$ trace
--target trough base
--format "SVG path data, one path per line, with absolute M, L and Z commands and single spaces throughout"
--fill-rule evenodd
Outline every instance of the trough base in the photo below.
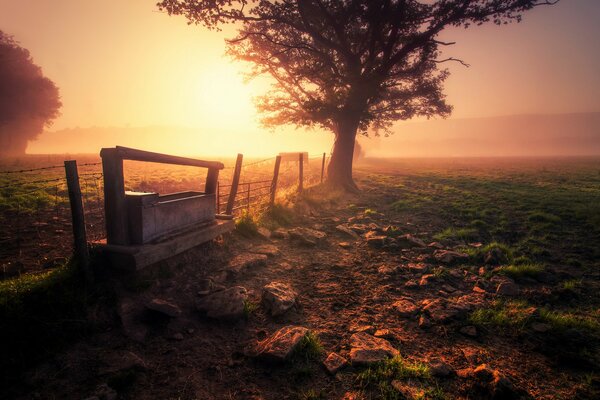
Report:
M 218 219 L 207 224 L 195 227 L 162 240 L 153 243 L 138 245 L 114 245 L 103 243 L 95 243 L 95 247 L 102 253 L 108 256 L 109 261 L 112 266 L 118 269 L 129 271 L 136 271 L 156 263 L 174 256 L 199 245 L 207 242 L 222 234 L 232 231 L 235 227 L 234 220 L 226 220 Z

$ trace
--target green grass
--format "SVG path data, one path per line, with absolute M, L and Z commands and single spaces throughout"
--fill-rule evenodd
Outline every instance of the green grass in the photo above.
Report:
M 317 391 L 313 389 L 308 390 L 300 393 L 298 397 L 299 400 L 325 400 L 326 398 L 324 394 L 320 391 Z
M 295 216 L 292 209 L 280 204 L 275 204 L 271 207 L 262 215 L 260 223 L 272 230 L 276 229 L 280 227 L 284 227 L 292 225 L 295 220 Z
M 406 360 L 400 356 L 396 356 L 392 358 L 378 363 L 360 372 L 357 376 L 357 380 L 360 386 L 364 389 L 369 389 L 377 393 L 381 399 L 402 399 L 401 394 L 390 384 L 394 380 L 402 380 L 415 379 L 423 381 L 427 381 L 431 379 L 431 373 L 427 365 L 417 361 L 413 362 Z
M 257 303 L 248 300 L 244 300 L 244 307 L 243 311 L 246 318 L 248 318 L 258 310 L 259 306 Z
M 560 312 L 547 310 L 548 309 L 541 309 L 540 311 L 539 320 L 551 326 L 553 330 L 562 331 L 570 329 L 576 329 L 590 332 L 599 335 L 600 333 L 600 324 L 597 320 L 587 316 L 582 316 L 569 313 Z
M 563 282 L 562 284 L 562 288 L 566 290 L 570 290 L 572 291 L 576 290 L 581 286 L 582 282 L 581 280 L 577 279 L 571 279 L 573 280 L 568 280 Z
M 315 361 L 319 360 L 324 353 L 324 349 L 322 344 L 317 334 L 311 331 L 302 339 L 302 340 L 298 347 L 294 352 L 293 359 L 297 361 L 300 360 L 308 362 L 309 361 Z
M 497 300 L 494 303 L 487 307 L 477 309 L 470 313 L 468 320 L 471 324 L 479 327 L 494 328 L 502 328 L 506 329 L 510 328 L 523 329 L 533 317 L 530 306 L 527 302 L 518 300 L 508 301 Z
M 458 228 L 450 227 L 452 228 L 447 228 L 438 234 L 434 235 L 434 239 L 440 241 L 448 239 L 457 240 L 467 241 L 476 240 L 479 238 L 479 233 L 477 229 L 471 228 Z
M 245 237 L 252 237 L 258 235 L 258 226 L 254 216 L 249 213 L 244 211 L 241 215 L 235 222 L 236 231 L 241 235 Z
M 463 247 L 462 251 L 469 255 L 474 262 L 480 263 L 484 261 L 486 256 L 490 251 L 494 250 L 498 250 L 502 253 L 501 261 L 506 262 L 510 262 L 513 258 L 514 250 L 505 244 L 494 241 L 492 242 L 477 248 L 473 247 Z
M 529 264 L 512 265 L 501 267 L 498 271 L 499 274 L 505 275 L 514 279 L 529 278 L 535 278 L 539 276 L 544 270 L 544 266 L 539 264 L 527 263 Z

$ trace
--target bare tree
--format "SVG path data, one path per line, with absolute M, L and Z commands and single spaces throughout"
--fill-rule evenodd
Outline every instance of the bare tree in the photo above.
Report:
M 297 126 L 319 126 L 332 131 L 336 136 L 328 173 L 329 182 L 350 190 L 357 189 L 352 177 L 353 150 L 357 133 L 365 135 L 387 131 L 395 121 L 421 116 L 448 116 L 453 108 L 444 101 L 443 84 L 449 73 L 439 65 L 448 62 L 463 62 L 452 57 L 440 59 L 440 47 L 455 44 L 441 41 L 437 37 L 447 27 L 478 25 L 490 22 L 497 24 L 520 21 L 522 13 L 537 6 L 555 4 L 558 0 L 284 0 L 275 1 L 256 0 L 162 0 L 157 6 L 172 15 L 184 15 L 188 22 L 218 29 L 224 24 L 235 23 L 239 28 L 238 36 L 228 41 L 228 52 L 237 59 L 252 63 L 251 77 L 268 73 L 274 80 L 272 90 L 258 99 L 258 108 L 263 114 L 264 125 L 293 124 Z
M 44 76 L 40 67 L 35 65 L 28 50 L 23 48 L 10 36 L 0 30 L 0 155 L 16 155 L 25 153 L 28 141 L 34 139 L 42 132 L 44 127 L 50 126 L 53 120 L 58 117 L 61 104 L 57 87 L 53 82 Z

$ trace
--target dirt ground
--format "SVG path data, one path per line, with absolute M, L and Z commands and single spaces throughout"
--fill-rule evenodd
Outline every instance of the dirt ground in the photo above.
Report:
M 360 195 L 332 199 L 316 207 L 310 200 L 296 205 L 296 220 L 283 231 L 303 226 L 327 234 L 314 246 L 287 238 L 244 237 L 236 233 L 176 257 L 136 277 L 124 276 L 116 280 L 116 311 L 102 305 L 90 310 L 90 318 L 99 327 L 96 332 L 31 371 L 19 386 L 17 398 L 58 399 L 242 399 L 354 399 L 401 398 L 533 398 L 537 399 L 594 398 L 598 393 L 597 366 L 564 356 L 561 347 L 576 346 L 581 338 L 569 330 L 562 336 L 540 327 L 536 315 L 548 303 L 562 281 L 584 279 L 590 283 L 583 298 L 598 289 L 598 273 L 549 265 L 550 279 L 517 279 L 519 294 L 508 298 L 495 293 L 499 279 L 478 269 L 485 263 L 445 261 L 433 255 L 442 250 L 460 250 L 458 243 L 449 240 L 429 247 L 435 233 L 443 229 L 443 221 L 424 220 L 408 212 L 400 216 L 367 210 L 380 203 L 387 194 L 365 174 L 360 179 L 366 190 Z M 399 376 L 393 383 L 365 380 L 366 367 L 350 365 L 331 375 L 321 363 L 331 351 L 350 359 L 350 337 L 360 330 L 372 335 L 377 331 L 400 352 L 407 365 L 446 366 L 448 374 L 430 370 L 423 376 Z M 249 350 L 281 328 L 289 325 L 306 327 L 318 335 L 323 351 L 317 359 L 299 359 L 273 364 L 252 356 Z M 216 290 L 240 285 L 249 291 L 245 316 L 234 321 L 211 320 L 196 310 L 200 288 L 207 277 L 216 282 Z M 475 310 L 493 306 L 501 299 L 523 299 L 533 305 L 527 320 L 516 329 L 502 329 L 493 325 L 478 325 L 471 317 Z M 298 294 L 295 306 L 279 317 L 271 317 L 261 303 L 262 287 L 273 281 L 290 284 Z M 181 315 L 174 318 L 144 311 L 136 322 L 126 321 L 122 304 L 132 304 L 136 310 L 152 299 L 164 299 L 181 309 Z M 236 273 L 222 274 L 237 255 L 250 254 L 266 244 L 277 247 L 262 265 L 252 265 Z M 510 391 L 501 394 L 485 388 L 486 380 L 473 371 L 484 363 L 486 370 L 510 382 Z M 427 246 L 396 246 L 367 239 L 393 231 L 396 237 L 407 234 L 424 241 Z M 366 225 L 357 239 L 339 230 L 336 226 Z M 397 301 L 404 298 L 417 307 L 414 312 L 399 310 Z

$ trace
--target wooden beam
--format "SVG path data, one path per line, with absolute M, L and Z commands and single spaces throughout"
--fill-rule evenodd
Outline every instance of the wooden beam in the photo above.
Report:
M 242 164 L 243 160 L 243 154 L 238 154 L 236 160 L 234 172 L 231 185 L 230 192 L 227 203 L 225 214 L 230 215 L 232 214 L 235 201 L 237 194 L 240 177 Z
M 220 170 L 224 168 L 223 163 L 214 161 L 207 161 L 183 157 L 163 154 L 119 146 L 114 149 L 121 159 L 139 161 L 161 163 L 170 164 L 191 166 L 209 168 Z M 101 154 L 106 150 L 111 150 L 109 149 L 102 149 Z
M 208 194 L 215 194 L 217 189 L 217 185 L 219 173 L 219 169 L 213 168 L 209 168 L 208 171 L 205 186 L 205 193 Z
M 104 185 L 104 197 L 105 219 L 107 238 L 107 243 L 119 245 L 127 245 L 129 241 L 125 195 L 123 168 L 123 159 L 115 148 L 106 148 L 101 151 Z
M 272 208 L 275 202 L 278 179 L 281 161 L 282 157 L 280 155 L 276 156 L 276 157 L 274 169 L 273 178 L 271 185 L 270 192 L 270 205 Z

